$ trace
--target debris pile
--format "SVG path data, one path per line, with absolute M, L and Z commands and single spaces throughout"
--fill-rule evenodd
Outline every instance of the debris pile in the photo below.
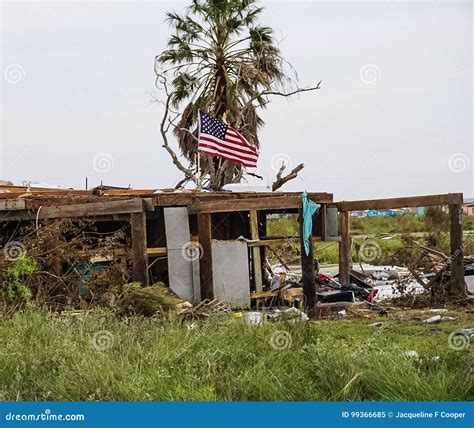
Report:
M 143 287 L 140 283 L 132 283 L 123 286 L 123 292 L 120 298 L 118 315 L 136 316 L 135 315 L 150 317 L 157 315 L 164 315 L 170 313 L 176 313 L 184 302 L 177 297 L 162 283 L 158 283 L 152 286 Z
M 18 226 L 12 233 L 4 234 L 6 242 L 2 242 L 4 251 L 0 252 L 0 301 L 6 314 L 33 300 L 39 306 L 58 311 L 67 308 L 84 309 L 92 305 L 114 306 L 116 297 L 122 292 L 121 287 L 129 281 L 132 269 L 126 262 L 130 246 L 129 239 L 124 226 L 106 233 L 99 233 L 91 220 L 76 220 L 64 219 L 42 222 L 41 227 L 30 225 Z M 21 292 L 28 289 L 28 293 Z

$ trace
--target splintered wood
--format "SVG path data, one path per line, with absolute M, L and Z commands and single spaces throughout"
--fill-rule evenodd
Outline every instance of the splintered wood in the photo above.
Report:
M 231 309 L 228 303 L 216 299 L 210 300 L 211 299 L 206 299 L 194 306 L 188 302 L 184 302 L 179 305 L 178 315 L 182 315 L 187 316 L 194 318 L 203 318 L 208 317 L 212 314 L 220 314 L 231 313 Z

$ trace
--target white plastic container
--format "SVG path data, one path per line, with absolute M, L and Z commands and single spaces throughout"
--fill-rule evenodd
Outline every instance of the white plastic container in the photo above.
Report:
M 258 312 L 248 312 L 246 313 L 245 314 L 245 322 L 250 325 L 257 325 L 261 324 L 263 318 L 262 313 Z

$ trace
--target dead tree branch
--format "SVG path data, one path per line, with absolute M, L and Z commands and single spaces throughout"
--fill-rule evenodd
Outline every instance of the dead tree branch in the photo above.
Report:
M 289 181 L 297 177 L 298 173 L 304 168 L 304 164 L 300 164 L 296 167 L 287 175 L 283 177 L 282 175 L 286 167 L 285 163 L 282 163 L 282 165 L 279 170 L 275 181 L 272 185 L 272 191 L 275 191 L 280 188 Z
M 284 93 L 286 92 L 272 91 L 266 90 L 257 93 L 252 96 L 243 106 L 241 110 L 241 113 L 235 125 L 238 129 L 240 126 L 246 110 L 251 107 L 254 101 L 264 96 L 270 96 L 272 95 L 277 96 L 290 97 L 300 93 L 312 91 L 319 90 L 321 86 L 322 80 L 315 86 L 306 88 L 300 88 L 298 87 L 294 90 L 290 92 Z M 268 104 L 269 100 L 262 104 Z
M 317 85 L 313 87 L 305 88 L 298 88 L 291 92 L 286 93 L 282 92 L 274 91 L 263 91 L 260 95 L 264 96 L 267 95 L 275 95 L 279 96 L 288 97 L 301 93 L 310 91 L 319 90 L 321 85 L 322 81 L 319 81 Z
M 168 133 L 170 125 L 175 126 L 171 118 L 169 118 L 171 100 L 174 93 L 169 92 L 167 85 L 166 80 L 162 75 L 162 83 L 165 89 L 167 96 L 166 102 L 164 104 L 165 111 L 160 125 L 160 131 L 162 136 L 163 142 L 162 146 L 169 154 L 172 159 L 173 164 L 185 175 L 185 181 L 192 181 L 199 186 L 198 179 L 195 175 L 191 169 L 185 167 L 180 161 L 178 157 L 169 144 L 168 139 Z M 160 102 L 151 94 L 150 95 L 156 100 L 154 101 Z

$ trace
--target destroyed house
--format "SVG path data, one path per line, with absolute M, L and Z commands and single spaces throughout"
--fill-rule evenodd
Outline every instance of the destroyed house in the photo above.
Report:
M 341 284 L 348 284 L 351 261 L 351 247 L 349 229 L 350 212 L 361 210 L 385 210 L 418 206 L 449 205 L 451 216 L 452 264 L 453 279 L 463 281 L 462 248 L 462 227 L 460 221 L 462 194 L 435 195 L 409 198 L 335 202 L 331 193 L 308 193 L 308 199 L 321 206 L 312 220 L 309 252 L 303 251 L 302 232 L 295 236 L 268 236 L 267 216 L 297 214 L 300 233 L 303 229 L 302 194 L 294 192 L 223 192 L 144 190 L 101 188 L 90 191 L 63 189 L 29 188 L 14 186 L 0 186 L 1 243 L 3 249 L 12 240 L 19 225 L 30 224 L 39 228 L 42 223 L 60 219 L 76 220 L 86 218 L 94 222 L 95 234 L 100 237 L 123 228 L 130 240 L 112 242 L 107 255 L 101 254 L 102 260 L 119 260 L 128 265 L 135 281 L 145 285 L 163 282 L 180 298 L 195 303 L 208 299 L 224 300 L 236 307 L 250 307 L 252 302 L 268 297 L 271 293 L 267 272 L 266 253 L 273 245 L 290 241 L 300 244 L 302 283 L 306 304 L 310 306 L 315 303 L 314 286 L 314 258 L 312 240 L 339 241 L 339 276 Z M 77 257 L 90 260 L 97 256 L 92 248 L 83 254 L 79 248 Z M 64 261 L 58 260 L 57 273 L 66 268 Z

